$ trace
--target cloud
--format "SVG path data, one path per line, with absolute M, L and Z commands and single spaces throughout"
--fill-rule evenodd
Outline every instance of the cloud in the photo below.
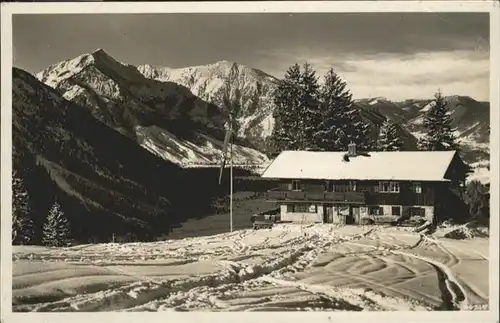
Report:
M 489 52 L 485 51 L 463 50 L 427 52 L 420 52 L 413 54 L 398 54 L 392 53 L 347 55 L 343 53 L 335 54 L 319 55 L 305 48 L 299 48 L 293 51 L 267 53 L 268 62 L 263 62 L 275 76 L 280 77 L 286 68 L 296 62 L 301 64 L 307 61 L 314 67 L 321 78 L 329 68 L 333 68 L 347 83 L 355 98 L 382 96 L 396 100 L 411 98 L 430 98 L 439 88 L 447 95 L 459 94 L 471 96 L 479 100 L 489 100 Z
M 408 13 L 318 13 L 172 14 L 21 15 L 13 16 L 14 65 L 32 72 L 37 72 L 51 64 L 102 47 L 119 61 L 135 64 L 165 65 L 173 68 L 207 64 L 222 60 L 230 60 L 260 69 L 277 77 L 282 77 L 289 66 L 295 63 L 310 62 L 321 77 L 330 67 L 346 79 L 355 97 L 383 96 L 390 98 L 409 97 L 430 97 L 438 87 L 447 92 L 473 96 L 477 99 L 487 99 L 489 87 L 489 13 L 438 13 L 434 12 Z
M 393 99 L 416 98 L 430 97 L 438 88 L 447 95 L 459 94 L 468 95 L 480 100 L 489 100 L 489 58 L 486 52 L 453 51 L 449 52 L 439 52 L 419 53 L 400 57 L 393 55 L 367 59 L 362 58 L 349 60 L 346 64 L 354 67 L 356 71 L 343 73 L 355 96 L 383 96 Z

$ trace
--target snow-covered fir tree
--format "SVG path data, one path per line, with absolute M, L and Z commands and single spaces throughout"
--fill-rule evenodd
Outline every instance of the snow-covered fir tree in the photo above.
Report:
M 314 150 L 318 148 L 314 139 L 318 126 L 322 121 L 322 116 L 318 99 L 319 93 L 318 94 L 319 87 L 318 78 L 315 71 L 309 63 L 304 63 L 299 83 L 301 91 L 299 98 L 299 116 L 301 121 L 300 138 L 300 145 L 299 149 L 306 150 Z
M 287 70 L 285 77 L 280 83 L 275 93 L 274 101 L 276 106 L 274 111 L 275 125 L 271 137 L 275 154 L 285 150 L 311 150 L 340 151 L 347 150 L 348 144 L 353 141 L 361 150 L 368 150 L 372 148 L 370 124 L 363 120 L 360 110 L 354 107 L 351 94 L 346 87 L 346 83 L 331 69 L 326 73 L 324 84 L 320 86 L 314 69 L 307 63 L 302 68 L 297 63 Z
M 402 148 L 403 142 L 399 134 L 397 126 L 387 118 L 382 125 L 380 129 L 378 143 L 378 150 L 383 151 L 400 151 Z
M 43 227 L 43 232 L 42 241 L 44 245 L 61 247 L 59 246 L 67 246 L 70 241 L 70 226 L 69 222 L 61 208 L 57 200 L 53 205 L 48 214 L 47 219 Z
M 430 109 L 425 113 L 423 123 L 426 133 L 424 137 L 419 142 L 419 147 L 421 150 L 434 151 L 438 151 L 455 150 L 459 148 L 451 126 L 452 118 L 448 104 L 445 97 L 444 98 L 439 90 L 435 95 L 435 99 L 433 103 L 431 103 Z
M 273 116 L 275 120 L 275 125 L 271 137 L 272 150 L 276 153 L 286 150 L 294 150 L 299 149 L 300 143 L 300 136 L 301 122 L 298 111 L 300 106 L 300 94 L 301 90 L 299 85 L 301 78 L 300 66 L 296 63 L 286 71 L 284 79 L 280 81 L 274 94 L 274 100 L 275 108 L 273 112 Z
M 13 171 L 12 178 L 12 244 L 24 244 L 28 243 L 33 239 L 34 233 L 33 223 L 29 213 L 28 194 L 24 186 L 22 179 L 18 176 L 16 171 Z
M 317 145 L 320 150 L 329 151 L 346 151 L 349 143 L 352 142 L 356 144 L 360 150 L 368 150 L 371 148 L 370 135 L 370 129 L 368 123 L 364 122 L 362 118 L 359 110 L 354 107 L 351 93 L 347 88 L 347 84 L 330 68 L 324 77 L 324 81 L 319 92 L 319 98 L 321 101 L 321 110 L 322 116 L 321 121 L 314 136 Z
M 374 143 L 371 136 L 371 131 L 372 133 L 371 127 L 369 123 L 364 121 L 361 115 L 361 111 L 355 108 L 350 111 L 353 115 L 352 118 L 353 122 L 349 124 L 351 131 L 351 141 L 357 145 L 359 151 L 368 151 L 374 148 Z

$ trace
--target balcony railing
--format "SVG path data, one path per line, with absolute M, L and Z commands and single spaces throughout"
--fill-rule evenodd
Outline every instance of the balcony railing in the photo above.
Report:
M 357 204 L 361 204 L 365 203 L 365 194 L 362 192 L 317 192 L 285 190 L 269 190 L 267 193 L 267 199 L 277 201 L 310 201 L 331 202 L 348 203 Z

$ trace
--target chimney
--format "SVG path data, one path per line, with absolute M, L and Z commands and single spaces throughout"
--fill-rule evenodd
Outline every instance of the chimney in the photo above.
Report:
M 352 142 L 348 145 L 348 155 L 349 157 L 353 157 L 356 156 L 357 152 L 356 151 L 356 144 Z

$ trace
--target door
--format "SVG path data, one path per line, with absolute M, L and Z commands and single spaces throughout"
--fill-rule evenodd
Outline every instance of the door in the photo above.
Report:
M 352 209 L 352 215 L 354 224 L 358 224 L 359 225 L 361 221 L 360 220 L 360 208 L 357 206 L 353 206 Z
M 331 206 L 324 206 L 323 209 L 323 222 L 326 223 L 333 223 L 333 207 Z

